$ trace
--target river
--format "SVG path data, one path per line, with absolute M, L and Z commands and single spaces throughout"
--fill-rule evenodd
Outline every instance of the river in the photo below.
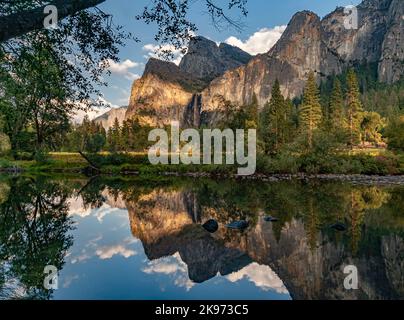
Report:
M 270 182 L 157 177 L 151 178 L 97 177 L 90 179 L 80 176 L 14 176 L 2 175 L 0 179 L 0 298 L 73 299 L 267 299 L 404 299 L 404 186 L 354 184 L 347 182 L 310 180 Z M 350 290 L 344 287 L 345 266 L 355 266 L 358 274 L 358 290 Z M 44 287 L 44 266 L 55 266 L 58 271 L 57 288 L 49 290 Z M 228 229 L 227 225 L 233 221 L 248 221 L 249 227 L 243 230 Z M 203 224 L 212 219 L 218 223 L 218 231 L 208 232 Z M 277 221 L 266 221 L 273 216 Z

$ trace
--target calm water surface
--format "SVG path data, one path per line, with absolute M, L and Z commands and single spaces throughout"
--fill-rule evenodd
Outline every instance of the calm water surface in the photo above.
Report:
M 404 186 L 363 186 L 338 183 L 300 182 L 286 182 L 268 183 L 180 179 L 176 180 L 99 178 L 89 180 L 81 177 L 14 177 L 2 176 L 0 180 L 0 298 L 71 299 L 404 299 Z M 45 265 L 54 265 L 59 269 L 58 290 L 47 291 L 43 286 L 44 276 L 43 272 Z M 359 290 L 344 290 L 345 265 L 355 265 L 359 273 Z M 226 224 L 243 219 L 249 221 L 249 227 L 243 231 L 226 229 Z M 211 218 L 219 222 L 219 229 L 211 234 L 201 226 Z M 329 226 L 339 222 L 347 229 L 339 232 Z M 278 222 L 265 222 L 268 215 L 278 218 Z

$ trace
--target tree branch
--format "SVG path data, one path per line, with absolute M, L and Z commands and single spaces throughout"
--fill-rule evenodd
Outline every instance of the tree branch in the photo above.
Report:
M 21 36 L 29 32 L 43 28 L 43 22 L 45 17 L 44 13 L 45 5 L 34 9 L 16 13 L 6 16 L 0 16 L 0 43 L 8 40 L 12 38 Z M 106 1 L 107 0 L 53 0 L 55 1 L 50 1 L 48 5 L 55 5 L 58 9 L 58 19 L 61 20 L 78 12 L 98 5 Z

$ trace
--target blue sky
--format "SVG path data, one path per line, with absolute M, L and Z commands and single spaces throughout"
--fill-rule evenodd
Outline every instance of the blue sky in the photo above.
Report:
M 233 29 L 218 31 L 210 22 L 208 15 L 204 13 L 203 0 L 193 0 L 194 4 L 189 16 L 198 28 L 198 35 L 202 35 L 220 43 L 226 41 L 235 45 L 244 45 L 243 49 L 248 50 L 252 53 L 260 52 L 273 43 L 282 33 L 283 28 L 297 11 L 310 10 L 322 17 L 332 11 L 338 6 L 354 5 L 359 4 L 359 0 L 252 0 L 248 0 L 248 15 L 243 21 L 245 27 L 240 33 Z M 113 106 L 127 105 L 132 83 L 136 77 L 141 76 L 149 55 L 153 54 L 152 47 L 157 45 L 154 40 L 155 26 L 136 21 L 135 16 L 141 12 L 145 5 L 149 4 L 151 0 L 108 0 L 99 7 L 104 11 L 113 15 L 115 23 L 123 26 L 126 30 L 131 32 L 142 41 L 138 43 L 131 41 L 125 47 L 121 48 L 120 56 L 121 60 L 120 64 L 111 67 L 112 75 L 106 78 L 109 87 L 102 89 L 104 97 Z

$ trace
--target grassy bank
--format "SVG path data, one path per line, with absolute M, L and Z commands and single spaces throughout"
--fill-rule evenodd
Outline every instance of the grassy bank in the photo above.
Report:
M 295 174 L 299 173 L 314 174 L 355 174 L 378 175 L 399 175 L 404 174 L 404 154 L 394 154 L 388 151 L 377 149 L 355 150 L 331 156 L 324 156 L 281 154 L 276 157 L 270 157 L 259 155 L 257 159 L 257 174 Z M 238 165 L 150 165 L 147 154 L 141 153 L 101 153 L 96 155 L 88 155 L 89 159 L 99 168 L 101 174 L 142 175 L 181 174 L 232 175 L 237 173 Z M 51 153 L 41 161 L 29 160 L 11 160 L 6 158 L 0 159 L 0 170 L 17 172 L 21 171 L 37 173 L 81 173 L 90 164 L 78 153 Z

